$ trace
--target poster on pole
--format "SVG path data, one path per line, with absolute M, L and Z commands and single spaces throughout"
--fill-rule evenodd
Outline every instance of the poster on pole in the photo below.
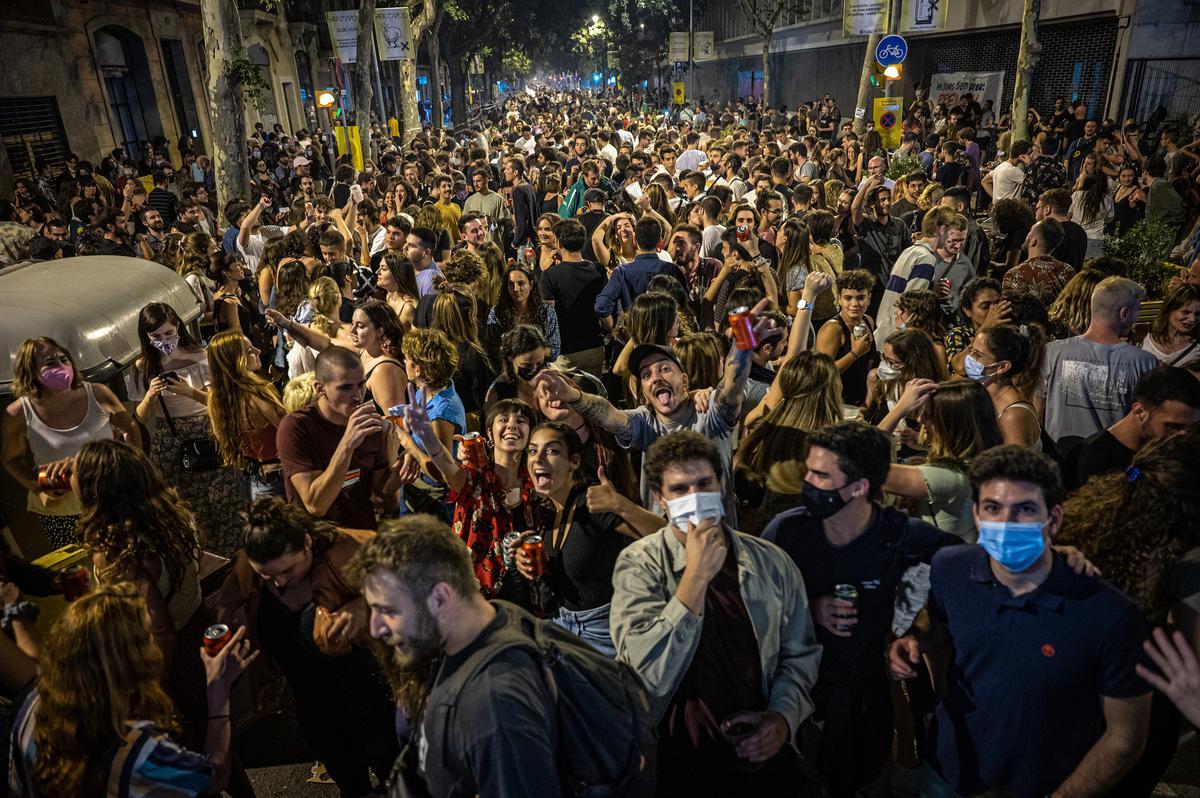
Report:
M 844 0 L 843 9 L 843 28 L 845 36 L 860 36 L 887 33 L 890 19 L 891 0 Z
M 873 118 L 875 130 L 879 132 L 884 147 L 889 150 L 897 149 L 900 145 L 901 139 L 901 123 L 903 116 L 903 97 L 880 97 L 874 99 Z
M 408 9 L 403 7 L 376 8 L 375 15 L 375 35 L 377 51 L 381 61 L 389 61 L 411 59 L 410 44 L 408 25 Z
M 358 10 L 350 10 L 346 11 L 327 11 L 327 18 L 330 36 L 334 49 L 335 56 L 339 58 L 343 64 L 355 63 L 357 46 L 357 30 Z
M 951 108 L 958 103 L 963 94 L 970 93 L 981 106 L 986 100 L 992 99 L 995 111 L 999 112 L 1004 86 L 1004 71 L 997 72 L 965 72 L 941 73 L 933 75 L 930 87 L 929 98 L 932 103 L 944 103 Z
M 899 30 L 903 33 L 912 32 L 932 32 L 944 30 L 946 25 L 946 17 L 949 0 L 903 0 Z
M 688 50 L 688 32 L 670 32 L 669 37 L 669 50 L 668 61 L 673 62 L 688 61 L 689 57 Z
M 715 48 L 715 39 L 713 31 L 697 31 L 695 34 L 693 59 L 697 62 L 710 61 L 716 59 Z

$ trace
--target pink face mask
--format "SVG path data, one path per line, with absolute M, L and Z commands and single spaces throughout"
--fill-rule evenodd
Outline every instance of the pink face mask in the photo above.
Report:
M 43 370 L 40 375 L 40 381 L 46 388 L 52 391 L 59 392 L 67 390 L 72 386 L 74 379 L 74 369 L 70 364 L 66 365 L 49 368 Z

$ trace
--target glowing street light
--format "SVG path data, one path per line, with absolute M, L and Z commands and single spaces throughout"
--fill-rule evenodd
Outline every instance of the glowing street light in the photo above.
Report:
M 335 105 L 335 97 L 333 93 L 326 91 L 322 91 L 317 94 L 317 107 L 322 108 L 329 108 Z
M 600 20 L 599 15 L 597 14 L 593 14 L 591 19 L 593 24 L 598 24 Z

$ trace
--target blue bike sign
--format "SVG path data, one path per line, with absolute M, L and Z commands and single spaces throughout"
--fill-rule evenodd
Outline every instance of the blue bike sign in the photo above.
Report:
M 889 35 L 880 40 L 875 53 L 877 62 L 882 66 L 886 66 L 902 64 L 905 60 L 907 55 L 907 44 L 904 38 L 898 35 Z

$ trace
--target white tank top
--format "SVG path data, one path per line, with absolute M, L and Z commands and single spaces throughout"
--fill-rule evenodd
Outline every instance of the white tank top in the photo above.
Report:
M 76 455 L 85 443 L 96 440 L 111 439 L 113 434 L 109 413 L 96 400 L 92 384 L 85 382 L 83 386 L 87 397 L 87 408 L 84 418 L 77 426 L 67 429 L 54 428 L 45 423 L 38 415 L 29 397 L 22 397 L 21 402 L 25 418 L 29 449 L 36 465 L 42 465 Z M 30 493 L 28 509 L 42 514 L 55 515 L 74 515 L 80 512 L 78 500 L 74 493 L 69 493 L 59 502 L 48 508 L 42 506 L 39 500 Z

